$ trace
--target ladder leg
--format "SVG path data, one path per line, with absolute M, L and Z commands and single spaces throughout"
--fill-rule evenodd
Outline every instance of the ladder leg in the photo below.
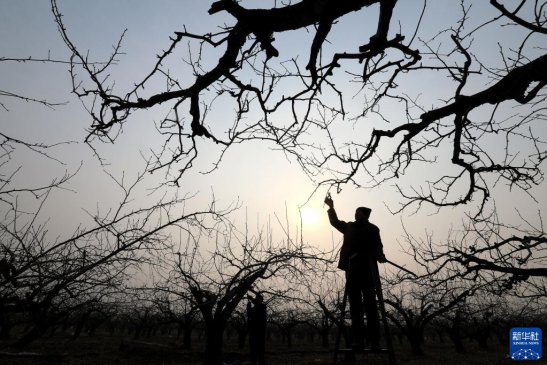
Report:
M 386 340 L 386 344 L 388 348 L 389 354 L 389 365 L 396 365 L 395 355 L 394 352 L 392 340 L 390 333 L 388 324 L 387 320 L 385 307 L 381 283 L 377 265 L 375 262 L 372 269 L 375 280 L 376 290 L 376 294 L 378 299 L 380 311 L 382 318 Z
M 341 336 L 344 329 L 345 314 L 345 310 L 347 302 L 348 289 L 347 288 L 347 279 L 346 281 L 342 303 L 342 305 L 340 319 L 337 325 L 338 325 L 338 332 L 336 337 L 334 355 L 333 361 L 332 365 L 336 365 L 337 361 L 338 354 L 340 346 Z

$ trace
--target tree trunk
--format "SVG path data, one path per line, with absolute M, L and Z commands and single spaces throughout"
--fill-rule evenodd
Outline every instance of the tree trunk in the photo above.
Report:
M 411 346 L 412 351 L 414 355 L 420 356 L 424 355 L 423 348 L 422 350 L 423 338 L 423 331 L 419 329 L 414 328 L 414 329 L 408 332 L 408 336 L 407 336 Z
M 321 334 L 322 343 L 322 347 L 327 348 L 329 347 L 329 338 L 330 328 L 328 327 L 326 327 L 322 329 Z
M 191 349 L 192 342 L 191 341 L 192 332 L 193 328 L 193 323 L 192 325 L 191 321 L 188 321 L 183 324 L 183 341 L 182 339 L 183 344 L 183 348 L 188 350 Z
M 508 340 L 507 335 L 508 331 L 505 331 L 505 329 L 496 329 L 495 332 L 496 337 L 499 343 L 499 344 L 504 346 L 507 344 Z
M 224 326 L 215 321 L 205 326 L 206 331 L 205 348 L 203 360 L 202 365 L 222 365 L 223 349 L 223 340 Z
M 13 326 L 8 315 L 6 308 L 3 304 L 0 304 L 0 339 L 1 339 L 5 340 L 10 338 L 10 333 Z
M 445 340 L 444 342 L 444 335 L 443 330 L 440 330 L 440 329 L 436 331 L 438 336 L 439 342 L 439 343 L 444 344 Z
M 238 340 L 238 347 L 239 349 L 243 349 L 245 346 L 246 339 L 247 335 L 247 331 L 246 328 L 239 328 L 238 330 L 237 328 Z
M 293 340 L 292 342 L 292 338 L 293 332 L 292 334 L 293 327 L 291 326 L 283 326 L 282 329 L 282 335 L 284 340 L 286 340 L 286 343 L 288 348 L 292 348 Z
M 453 343 L 455 347 L 456 352 L 460 353 L 464 353 L 466 351 L 465 350 L 461 336 L 459 333 L 455 333 L 451 332 L 450 331 L 449 336 Z
M 488 349 L 488 342 L 487 344 L 488 338 L 489 336 L 487 332 L 483 331 L 479 331 L 476 335 L 475 333 L 475 339 L 479 345 L 480 348 L 486 350 Z
M 420 340 L 415 338 L 411 338 L 410 341 L 411 348 L 414 355 L 422 356 L 424 354 L 423 350 L 421 346 L 421 342 Z
M 71 338 L 71 340 L 76 340 L 80 335 L 88 318 L 89 314 L 87 313 L 86 313 L 78 320 L 75 330 L 74 328 L 74 332 Z

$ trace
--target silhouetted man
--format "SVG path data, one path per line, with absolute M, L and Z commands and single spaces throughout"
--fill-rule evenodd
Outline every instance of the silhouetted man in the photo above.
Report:
M 266 310 L 266 306 L 260 293 L 256 293 L 255 297 L 248 296 L 247 310 L 249 331 L 249 340 L 251 359 L 251 365 L 265 365 L 265 349 L 266 327 L 267 317 Z
M 329 206 L 328 214 L 331 225 L 343 234 L 344 238 L 340 253 L 338 267 L 346 272 L 346 282 L 352 322 L 353 348 L 360 349 L 364 348 L 365 333 L 364 318 L 364 311 L 367 317 L 367 329 L 366 333 L 367 345 L 374 349 L 379 348 L 380 327 L 376 301 L 375 282 L 375 276 L 378 272 L 377 261 L 386 262 L 378 227 L 369 222 L 371 208 L 360 207 L 355 210 L 355 222 L 345 222 L 338 219 L 334 206 L 333 200 L 328 195 L 324 202 Z

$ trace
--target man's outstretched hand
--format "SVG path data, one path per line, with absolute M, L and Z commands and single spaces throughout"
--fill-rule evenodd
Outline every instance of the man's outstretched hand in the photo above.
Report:
M 334 206 L 334 204 L 332 198 L 331 199 L 330 195 L 327 195 L 324 201 L 324 202 L 331 210 Z

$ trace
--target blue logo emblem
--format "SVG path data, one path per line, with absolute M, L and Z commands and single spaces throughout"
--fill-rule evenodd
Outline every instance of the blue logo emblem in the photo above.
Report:
M 519 327 L 510 329 L 509 338 L 510 347 L 509 352 L 510 357 L 514 360 L 539 360 L 542 356 L 542 330 L 539 328 L 526 328 Z

